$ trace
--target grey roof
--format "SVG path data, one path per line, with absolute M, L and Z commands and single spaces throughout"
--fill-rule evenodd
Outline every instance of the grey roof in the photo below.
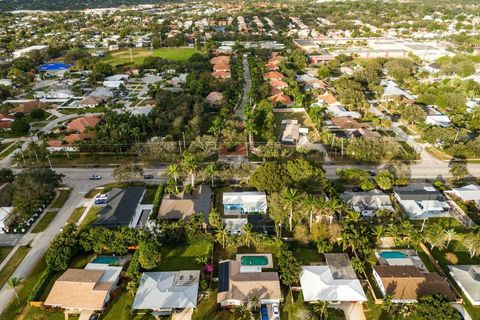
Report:
M 140 282 L 133 304 L 133 309 L 150 309 L 177 308 L 181 309 L 186 308 L 195 308 L 197 304 L 197 300 L 200 272 L 199 270 L 186 270 L 188 271 L 158 272 L 150 272 L 144 273 Z
M 345 280 L 350 279 L 357 279 L 356 273 L 350 263 L 349 256 L 345 253 L 324 253 L 326 263 L 330 268 L 332 275 L 334 279 L 341 279 Z
M 377 210 L 383 208 L 393 209 L 391 201 L 389 196 L 383 192 L 375 189 L 367 192 L 345 192 L 339 196 L 345 202 L 352 208 L 357 208 L 360 210 Z
M 145 187 L 128 187 L 124 189 L 114 188 L 109 192 L 108 199 L 104 208 L 99 212 L 99 216 L 97 220 L 93 225 L 96 226 L 115 227 L 122 226 L 128 226 L 131 222 L 135 214 L 136 208 L 142 199 L 145 192 Z
M 412 200 L 416 201 L 431 200 L 446 201 L 443 195 L 433 187 L 430 185 L 409 185 L 411 186 L 400 187 L 394 188 L 393 191 L 399 196 L 401 200 Z
M 469 299 L 471 303 L 476 305 L 480 304 L 480 265 L 449 265 L 450 273 L 455 281 L 461 288 Z

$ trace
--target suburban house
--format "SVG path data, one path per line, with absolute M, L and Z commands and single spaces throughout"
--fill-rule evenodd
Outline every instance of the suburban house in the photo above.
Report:
M 410 185 L 403 187 L 397 187 L 393 189 L 395 197 L 399 203 L 403 211 L 412 219 L 422 219 L 432 217 L 442 217 L 449 216 L 450 207 L 445 198 L 440 192 L 430 185 Z
M 224 214 L 233 214 L 256 213 L 267 213 L 267 198 L 265 192 L 223 192 L 223 202 Z
M 14 210 L 14 207 L 10 206 L 6 207 L 0 207 L 0 234 L 5 233 L 9 231 L 9 226 L 12 220 L 12 214 Z
M 354 119 L 358 119 L 361 118 L 361 114 L 359 112 L 353 111 L 347 111 L 344 107 L 339 104 L 332 104 L 327 107 L 326 112 L 330 114 L 334 117 L 349 117 Z
M 209 104 L 213 106 L 220 106 L 224 98 L 222 93 L 214 91 L 214 92 L 209 93 L 205 99 L 205 101 Z
M 327 301 L 332 304 L 344 302 L 358 302 L 367 301 L 367 298 L 354 270 L 346 253 L 325 253 L 326 265 L 310 266 L 302 266 L 302 271 L 300 276 L 300 280 L 304 301 L 308 302 Z
M 288 88 L 288 83 L 284 81 L 280 80 L 271 80 L 269 84 L 273 94 L 274 93 L 282 92 L 284 89 Z M 279 91 L 277 92 L 273 91 L 275 90 Z
M 81 108 L 93 108 L 98 106 L 105 102 L 107 100 L 105 97 L 101 96 L 88 96 L 83 99 L 79 101 L 76 103 L 76 107 Z
M 296 119 L 292 119 L 290 120 L 283 120 L 282 119 L 281 124 L 285 126 L 284 130 L 281 137 L 281 142 L 289 144 L 295 144 L 299 141 L 300 135 L 304 135 L 308 134 L 308 128 L 301 128 L 300 125 Z
M 474 201 L 477 207 L 480 207 L 480 186 L 474 184 L 470 184 L 465 186 L 457 188 L 454 188 L 450 191 L 446 191 L 446 193 L 450 194 L 456 197 L 465 202 Z
M 188 192 L 182 191 L 179 195 L 171 194 L 164 195 L 160 206 L 157 218 L 161 220 L 185 220 L 189 218 L 193 215 L 199 213 L 203 214 L 205 223 L 208 219 L 208 215 L 211 209 L 212 191 L 208 185 L 199 185 L 195 190 Z
M 22 113 L 27 114 L 37 109 L 46 109 L 48 105 L 45 103 L 38 100 L 33 100 L 26 102 L 10 110 L 10 112 L 15 113 Z
M 4 129 L 8 130 L 12 128 L 11 127 L 14 121 L 15 121 L 15 117 L 13 115 L 5 114 L 0 114 L 0 129 Z
M 444 295 L 451 301 L 455 301 L 456 297 L 446 280 L 436 273 L 430 272 L 422 272 L 417 266 L 411 265 L 380 265 L 373 267 L 373 276 L 377 285 L 384 296 L 391 295 L 393 303 L 413 303 L 425 295 L 440 293 Z
M 184 270 L 180 271 L 156 272 L 147 272 L 143 273 L 132 307 L 133 310 L 152 310 L 154 316 L 162 316 L 176 314 L 176 319 L 190 319 L 197 304 L 198 293 L 200 274 L 200 270 Z M 181 315 L 184 317 L 177 318 Z
M 468 299 L 472 305 L 480 305 L 480 265 L 449 265 L 448 267 L 450 270 L 450 274 L 453 279 Z
M 425 123 L 429 125 L 444 127 L 448 127 L 451 125 L 451 121 L 449 117 L 447 115 L 443 114 L 437 114 L 433 115 L 427 115 L 425 119 Z
M 127 74 L 116 74 L 118 75 L 113 75 L 105 78 L 103 82 L 103 86 L 105 87 L 112 88 L 118 88 L 123 85 L 125 85 L 126 81 L 129 79 L 129 75 Z
M 133 228 L 137 227 L 139 221 L 150 215 L 153 205 L 140 205 L 146 191 L 146 187 L 128 187 L 123 189 L 115 188 L 107 193 L 106 200 L 98 204 L 104 207 L 99 211 L 97 220 L 93 224 L 93 226 L 113 227 L 126 226 Z
M 233 308 L 249 301 L 254 296 L 259 299 L 260 304 L 267 304 L 278 303 L 282 300 L 279 277 L 277 272 L 263 272 L 257 268 L 243 268 L 242 263 L 242 259 L 239 260 L 224 260 L 219 262 L 218 279 L 218 289 L 217 302 L 221 307 L 228 308 Z
M 412 103 L 415 101 L 415 97 L 409 93 L 402 89 L 398 87 L 396 83 L 392 81 L 386 80 L 381 80 L 380 84 L 383 88 L 382 99 L 385 101 L 393 101 L 397 102 L 402 101 L 408 103 Z
M 94 115 L 89 115 L 91 116 L 87 116 L 75 119 L 68 124 L 67 126 L 67 130 L 70 131 L 76 132 L 83 133 L 89 129 L 89 128 L 93 128 L 99 124 L 101 120 L 100 116 Z
M 375 189 L 367 192 L 345 192 L 339 196 L 349 207 L 351 209 L 362 214 L 363 217 L 370 217 L 374 216 L 375 212 L 379 210 L 383 210 L 394 211 L 391 200 L 389 195 L 379 190 Z
M 282 73 L 275 71 L 271 71 L 264 74 L 264 80 L 270 81 L 277 80 L 279 81 L 285 78 L 285 77 Z
M 102 311 L 110 298 L 110 295 L 116 286 L 123 267 L 109 266 L 108 264 L 94 263 L 90 263 L 83 269 L 68 269 L 56 280 L 44 304 L 45 306 L 50 307 L 66 309 L 72 313 Z
M 269 97 L 269 99 L 272 103 L 274 106 L 281 105 L 287 106 L 291 106 L 293 103 L 290 97 L 289 96 L 282 93 L 278 93 Z
M 62 140 L 58 139 L 52 139 L 47 141 L 47 150 L 51 152 L 61 152 L 59 151 L 75 152 L 79 150 L 78 146 L 75 145 L 75 143 L 85 141 L 91 141 L 95 137 L 95 133 L 73 133 L 64 137 Z

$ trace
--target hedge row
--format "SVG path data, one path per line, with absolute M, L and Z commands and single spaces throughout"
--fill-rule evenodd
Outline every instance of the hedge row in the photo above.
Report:
M 46 288 L 46 287 L 56 272 L 52 270 L 53 269 L 47 267 L 38 279 L 35 285 L 30 293 L 28 297 L 28 301 L 38 301 L 41 297 Z

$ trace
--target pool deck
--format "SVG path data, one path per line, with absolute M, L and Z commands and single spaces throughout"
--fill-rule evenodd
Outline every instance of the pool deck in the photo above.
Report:
M 380 265 L 412 265 L 416 266 L 423 272 L 428 272 L 423 262 L 415 250 L 411 249 L 396 249 L 392 248 L 392 249 L 383 250 L 379 250 L 375 252 L 375 254 Z M 381 257 L 380 253 L 384 252 L 401 252 L 407 256 L 404 258 L 388 258 L 388 259 Z
M 242 262 L 241 261 L 242 257 L 247 256 L 252 256 L 250 257 L 257 256 L 261 256 L 266 257 L 268 261 L 267 265 L 257 266 L 259 267 L 268 269 L 272 269 L 273 267 L 273 259 L 272 254 L 237 254 L 236 257 L 236 261 Z

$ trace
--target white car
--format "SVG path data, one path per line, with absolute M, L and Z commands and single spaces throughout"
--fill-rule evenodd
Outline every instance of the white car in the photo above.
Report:
M 277 318 L 275 319 L 280 319 L 280 315 L 279 304 L 277 303 L 273 303 L 272 306 L 272 311 L 273 315 Z

